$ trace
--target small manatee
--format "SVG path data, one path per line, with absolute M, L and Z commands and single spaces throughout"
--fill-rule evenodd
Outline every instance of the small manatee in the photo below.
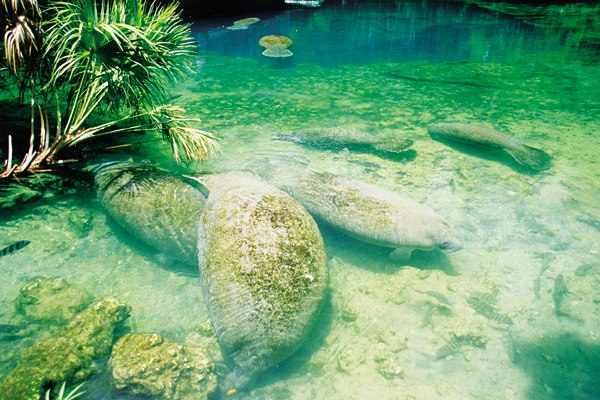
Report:
M 536 171 L 541 171 L 549 169 L 551 165 L 551 156 L 539 149 L 519 143 L 515 138 L 491 128 L 474 124 L 462 123 L 440 123 L 428 126 L 428 131 L 433 138 L 439 138 L 446 139 L 462 143 L 490 148 L 501 149 L 510 155 L 515 161 L 524 166 Z

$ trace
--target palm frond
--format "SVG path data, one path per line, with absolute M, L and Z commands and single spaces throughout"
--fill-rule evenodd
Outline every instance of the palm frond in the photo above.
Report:
M 84 391 L 80 391 L 84 383 L 77 386 L 67 393 L 65 393 L 66 387 L 66 382 L 63 382 L 58 394 L 54 397 L 51 396 L 51 390 L 47 390 L 45 394 L 45 400 L 74 400 L 80 397 L 84 394 Z

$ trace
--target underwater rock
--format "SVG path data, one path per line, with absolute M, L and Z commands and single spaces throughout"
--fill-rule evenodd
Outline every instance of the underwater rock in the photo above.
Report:
M 110 216 L 121 226 L 139 239 L 171 257 L 196 265 L 197 259 L 197 226 L 205 200 L 204 196 L 194 188 L 168 171 L 148 165 L 136 163 L 120 163 L 101 166 L 97 169 L 95 177 L 98 198 Z
M 263 36 L 259 41 L 259 45 L 267 49 L 261 54 L 268 57 L 289 57 L 294 54 L 287 48 L 293 44 L 292 40 L 284 36 L 274 35 Z
M 312 147 L 323 149 L 338 150 L 347 149 L 353 151 L 390 153 L 401 153 L 410 149 L 414 144 L 413 139 L 398 137 L 378 137 L 363 131 L 352 129 L 337 127 L 331 127 L 327 128 L 317 128 L 303 131 L 289 135 L 281 135 L 277 139 L 293 142 Z
M 13 400 L 18 399 L 41 400 L 44 391 L 66 381 L 70 382 L 83 380 L 91 375 L 95 360 L 109 354 L 113 343 L 114 332 L 118 325 L 128 317 L 131 308 L 113 299 L 106 299 L 93 304 L 77 315 L 65 326 L 61 328 L 51 337 L 37 343 L 22 352 L 17 366 L 0 380 L 0 400 Z
M 289 356 L 299 347 L 311 329 L 322 307 L 328 282 L 327 263 L 323 240 L 315 222 L 304 208 L 284 192 L 259 180 L 250 173 L 230 173 L 202 176 L 196 179 L 208 188 L 209 193 L 199 228 L 199 265 L 204 296 L 212 323 L 223 352 L 233 363 L 234 367 L 226 385 L 220 385 L 225 389 L 239 389 L 263 372 Z
M 203 357 L 207 356 L 215 367 L 215 371 L 218 376 L 227 376 L 230 370 L 226 368 L 223 354 L 210 320 L 205 321 L 205 322 L 197 324 L 191 332 L 184 338 L 184 345 L 188 353 L 195 357 Z
M 206 354 L 202 355 L 197 351 L 193 354 L 189 354 L 185 347 L 166 339 L 155 333 L 127 334 L 115 342 L 109 362 L 112 372 L 112 377 L 116 388 L 131 394 L 148 396 L 153 399 L 178 400 L 206 399 L 208 395 L 216 390 L 217 385 L 216 376 L 212 371 L 211 363 Z
M 228 30 L 243 30 L 247 29 L 249 25 L 256 24 L 254 23 L 260 22 L 260 18 L 251 17 L 235 21 L 234 22 L 232 26 L 227 27 Z
M 392 257 L 399 260 L 407 260 L 414 249 L 427 250 L 439 249 L 451 252 L 459 250 L 462 246 L 452 233 L 450 228 L 443 218 L 428 207 L 392 191 L 354 179 L 322 171 L 313 171 L 306 169 L 298 172 L 280 165 L 268 172 L 269 180 L 286 191 L 306 208 L 314 216 L 350 236 L 373 245 L 393 248 Z
M 81 311 L 93 301 L 93 297 L 84 290 L 67 282 L 61 278 L 54 278 L 36 277 L 30 279 L 26 284 L 21 287 L 20 292 L 16 300 L 16 310 L 30 321 L 59 325 L 65 324 Z
M 518 142 L 515 138 L 491 128 L 467 123 L 440 123 L 428 126 L 428 131 L 433 138 L 439 138 L 446 139 L 462 143 L 490 148 L 500 149 L 506 152 L 516 161 L 520 164 L 533 170 L 538 171 L 547 170 L 551 165 L 551 156 L 539 149 L 524 145 Z

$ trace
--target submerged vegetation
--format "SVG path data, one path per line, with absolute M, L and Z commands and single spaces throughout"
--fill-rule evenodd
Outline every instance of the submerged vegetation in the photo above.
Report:
M 8 134 L 7 155 L 0 173 L 0 180 L 47 169 L 60 162 L 64 152 L 83 141 L 98 136 L 144 132 L 160 133 L 170 145 L 176 161 L 204 159 L 213 154 L 218 146 L 212 134 L 193 127 L 194 120 L 186 117 L 183 109 L 168 103 L 168 88 L 171 83 L 186 76 L 192 69 L 195 47 L 188 25 L 183 23 L 175 2 L 164 6 L 143 0 L 101 1 L 90 0 L 50 1 L 43 7 L 35 0 L 2 0 L 0 15 L 4 28 L 4 49 L 7 65 L 6 71 L 18 87 L 20 100 L 29 98 L 31 110 L 29 147 L 24 154 L 13 154 L 13 136 Z M 12 163 L 15 158 L 23 160 L 18 164 Z

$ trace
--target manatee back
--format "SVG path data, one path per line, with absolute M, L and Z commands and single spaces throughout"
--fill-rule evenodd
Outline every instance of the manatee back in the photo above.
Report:
M 297 179 L 289 186 L 290 193 L 314 215 L 336 228 L 355 238 L 371 244 L 393 248 L 404 247 L 427 249 L 437 248 L 450 239 L 451 234 L 448 226 L 440 216 L 428 207 L 393 191 L 354 179 L 323 172 L 308 173 Z
M 107 213 L 123 228 L 145 243 L 172 257 L 195 264 L 197 260 L 197 227 L 205 201 L 204 195 L 176 176 L 165 170 L 148 165 L 135 163 L 122 163 L 99 168 L 95 176 L 97 196 Z
M 322 238 L 316 224 L 305 209 L 284 192 L 258 180 L 250 174 L 230 173 L 201 178 L 210 192 L 199 226 L 199 265 L 203 289 L 211 320 L 221 347 L 234 364 L 234 385 L 239 388 L 293 353 L 306 337 L 314 323 L 323 304 L 327 282 L 327 262 Z

